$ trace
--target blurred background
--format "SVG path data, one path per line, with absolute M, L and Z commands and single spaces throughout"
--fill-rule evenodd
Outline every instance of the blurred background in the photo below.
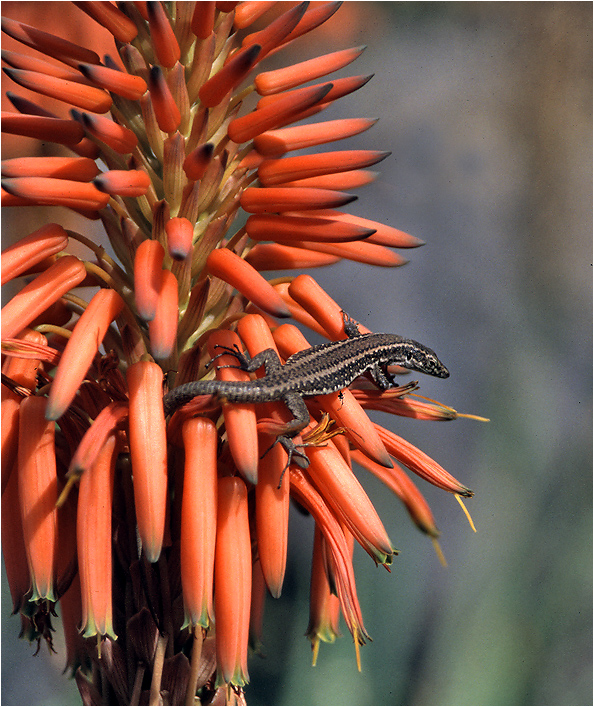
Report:
M 293 512 L 288 571 L 282 598 L 267 604 L 264 631 L 265 658 L 251 659 L 247 704 L 592 705 L 592 325 L 591 174 L 592 4 L 588 2 L 346 2 L 331 21 L 274 58 L 278 66 L 359 43 L 368 45 L 361 59 L 338 75 L 376 74 L 365 87 L 331 107 L 321 119 L 379 117 L 379 122 L 371 131 L 329 149 L 391 149 L 375 183 L 361 190 L 350 211 L 424 238 L 425 247 L 404 253 L 411 261 L 400 269 L 380 269 L 348 262 L 311 273 L 344 309 L 372 330 L 396 332 L 433 347 L 452 372 L 448 381 L 422 378 L 420 392 L 465 412 L 489 417 L 490 423 L 462 420 L 437 424 L 377 414 L 374 418 L 421 448 L 476 493 L 466 504 L 479 532 L 473 533 L 454 498 L 419 480 L 436 518 L 448 567 L 442 568 L 428 539 L 413 527 L 400 503 L 364 472 L 359 474 L 400 553 L 389 574 L 356 547 L 355 569 L 365 624 L 374 641 L 362 649 L 362 673 L 358 673 L 349 632 L 333 645 L 322 644 L 317 667 L 312 668 L 307 629 L 312 521 Z M 2 611 L 2 704 L 36 705 L 81 704 L 74 683 L 61 676 L 65 654 L 49 656 L 44 646 L 35 659 L 32 647 L 17 639 L 19 621 L 10 615 L 10 599 L 4 583 Z M 44 223 L 42 219 L 27 229 L 14 208 L 19 237 Z M 46 11 L 52 3 L 22 3 Z

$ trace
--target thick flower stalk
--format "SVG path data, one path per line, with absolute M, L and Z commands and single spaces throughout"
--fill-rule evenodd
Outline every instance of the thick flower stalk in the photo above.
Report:
M 3 132 L 55 144 L 54 156 L 17 156 L 2 163 L 2 204 L 17 210 L 59 205 L 79 214 L 78 231 L 52 222 L 22 237 L 3 252 L 2 283 L 20 278 L 20 289 L 2 310 L 2 529 L 5 560 L 14 606 L 29 640 L 52 640 L 51 615 L 61 613 L 71 669 L 85 704 L 237 704 L 244 700 L 250 646 L 261 640 L 265 595 L 281 595 L 287 559 L 287 537 L 291 498 L 311 513 L 314 532 L 309 636 L 316 659 L 320 643 L 335 641 L 341 614 L 358 650 L 368 637 L 359 605 L 351 557 L 355 540 L 377 564 L 389 565 L 395 552 L 380 519 L 351 466 L 354 461 L 380 478 L 403 502 L 417 526 L 434 539 L 439 534 L 427 503 L 400 465 L 458 497 L 472 493 L 420 450 L 367 418 L 374 408 L 427 421 L 457 418 L 452 409 L 415 396 L 416 382 L 378 390 L 361 377 L 343 392 L 306 399 L 310 422 L 293 440 L 297 451 L 289 465 L 286 448 L 274 442 L 293 416 L 280 399 L 262 403 L 228 401 L 221 395 L 200 396 L 169 415 L 163 405 L 164 393 L 195 380 L 255 381 L 265 373 L 241 371 L 233 350 L 256 354 L 273 348 L 283 361 L 311 344 L 289 318 L 334 341 L 347 338 L 342 308 L 309 277 L 294 271 L 332 264 L 343 258 L 388 268 L 406 261 L 392 249 L 417 247 L 422 241 L 399 230 L 338 210 L 356 198 L 350 191 L 374 179 L 368 168 L 388 156 L 384 150 L 341 150 L 334 143 L 366 131 L 374 120 L 321 118 L 336 100 L 365 85 L 369 76 L 328 77 L 360 56 L 362 48 L 343 49 L 280 69 L 266 70 L 266 59 L 328 20 L 341 3 L 193 2 L 79 2 L 64 7 L 92 25 L 87 35 L 112 34 L 113 52 L 101 58 L 88 41 L 78 44 L 9 18 L 2 28 L 22 49 L 3 53 L 6 76 L 28 93 L 7 92 L 15 111 L 3 113 Z M 85 234 L 85 220 L 102 222 L 107 240 L 102 245 Z M 60 102 L 60 112 L 46 109 L 46 96 Z M 72 242 L 86 250 L 86 257 L 69 253 Z M 287 273 L 270 281 L 262 273 L 273 270 Z

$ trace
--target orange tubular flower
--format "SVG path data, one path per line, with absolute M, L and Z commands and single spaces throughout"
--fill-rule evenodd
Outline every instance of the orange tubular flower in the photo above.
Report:
M 204 418 L 194 418 L 185 422 L 182 429 L 185 457 L 180 546 L 181 558 L 181 576 L 186 617 L 188 623 L 208 629 L 213 621 L 213 585 L 215 546 L 217 521 L 217 431 L 214 423 Z
M 46 414 L 48 420 L 56 420 L 62 416 L 71 403 L 90 366 L 99 346 L 103 339 L 111 322 L 118 316 L 124 304 L 117 292 L 109 289 L 101 289 L 93 298 L 78 321 L 66 346 L 56 373 L 49 397 Z
M 127 368 L 127 380 L 129 392 L 129 441 L 134 483 L 134 494 L 139 534 L 146 557 L 151 562 L 158 562 L 163 542 L 167 501 L 167 452 L 165 418 L 163 413 L 162 398 L 163 375 L 160 367 L 151 361 L 140 361 Z
M 46 398 L 31 396 L 22 401 L 19 416 L 18 485 L 24 540 L 31 578 L 32 590 L 31 601 L 35 602 L 44 599 L 55 602 L 54 585 L 56 568 L 55 561 L 57 546 L 57 513 L 58 483 L 54 445 L 55 423 L 45 420 Z
M 218 483 L 218 499 L 215 567 L 215 615 L 217 630 L 217 648 L 218 680 L 219 684 L 228 683 L 242 688 L 249 680 L 247 665 L 247 649 L 248 645 L 252 566 L 248 512 L 247 492 L 244 482 L 236 477 L 222 477 Z
M 112 435 L 106 438 L 99 454 L 92 465 L 82 476 L 79 490 L 77 524 L 78 560 L 81 586 L 82 606 L 82 627 L 84 638 L 98 634 L 116 639 L 113 627 L 113 614 L 111 589 L 112 579 L 112 563 L 111 524 L 114 476 L 118 449 L 116 437 Z
M 415 248 L 424 241 L 398 229 L 342 210 L 375 175 L 370 169 L 391 154 L 366 140 L 374 118 L 317 119 L 316 115 L 367 83 L 371 76 L 332 76 L 359 57 L 363 47 L 343 48 L 284 67 L 280 62 L 284 48 L 331 19 L 342 3 L 211 2 L 65 2 L 61 4 L 79 26 L 77 36 L 59 37 L 29 24 L 34 11 L 46 12 L 42 3 L 11 3 L 2 27 L 10 43 L 5 59 L 11 109 L 2 113 L 2 129 L 9 137 L 10 157 L 2 165 L 2 206 L 19 208 L 8 229 L 19 239 L 4 251 L 1 280 L 17 290 L 2 309 L 2 476 L 5 561 L 15 612 L 20 612 L 24 635 L 51 643 L 50 617 L 55 608 L 62 616 L 69 661 L 86 704 L 245 704 L 250 634 L 256 648 L 264 640 L 264 602 L 280 595 L 290 561 L 289 521 L 291 497 L 311 514 L 315 528 L 308 635 L 316 658 L 320 641 L 334 641 L 341 611 L 357 648 L 367 640 L 355 584 L 351 549 L 356 539 L 378 564 L 389 565 L 395 553 L 378 514 L 353 470 L 354 461 L 378 477 L 404 503 L 415 525 L 435 539 L 438 532 L 430 508 L 399 463 L 442 489 L 463 497 L 472 493 L 416 447 L 368 419 L 368 409 L 430 421 L 460 418 L 452 408 L 415 396 L 416 382 L 391 387 L 393 367 L 377 365 L 372 382 L 361 375 L 342 391 L 312 395 L 348 378 L 343 359 L 317 357 L 310 367 L 298 367 L 309 340 L 293 323 L 333 342 L 356 338 L 357 326 L 311 276 L 295 272 L 347 260 L 393 268 L 407 261 L 394 249 Z M 23 211 L 39 206 L 69 209 L 74 220 L 21 229 Z M 188 401 L 181 386 L 203 380 L 202 394 Z M 341 150 L 335 143 L 357 136 L 365 142 Z M 355 342 L 354 366 L 367 355 Z M 18 94 L 22 90 L 38 94 L 32 101 Z M 251 358 L 268 361 L 255 371 Z

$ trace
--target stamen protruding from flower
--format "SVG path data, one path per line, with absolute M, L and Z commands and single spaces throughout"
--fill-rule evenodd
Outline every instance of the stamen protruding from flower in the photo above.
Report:
M 47 270 L 42 273 L 27 285 L 18 293 L 1 309 L 2 337 L 12 338 L 20 331 L 26 327 L 52 304 L 57 301 L 67 292 L 80 284 L 86 276 L 86 270 L 82 262 L 74 256 L 67 255 L 61 258 Z
M 111 323 L 118 315 L 125 304 L 115 289 L 101 289 L 93 297 L 75 325 L 61 358 L 50 391 L 46 413 L 48 420 L 57 420 L 64 414 L 72 402 Z
M 135 506 L 138 529 L 144 552 L 150 563 L 158 562 L 163 542 L 167 502 L 167 451 L 166 428 L 162 399 L 163 395 L 163 373 L 160 367 L 154 362 L 143 360 L 129 366 L 126 372 L 129 394 L 129 442 L 132 465 Z

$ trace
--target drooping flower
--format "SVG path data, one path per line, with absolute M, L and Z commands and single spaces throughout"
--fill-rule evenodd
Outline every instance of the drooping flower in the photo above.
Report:
M 355 539 L 378 564 L 388 565 L 395 554 L 382 522 L 352 469 L 353 460 L 379 477 L 403 501 L 417 526 L 433 538 L 439 535 L 427 503 L 398 462 L 430 482 L 460 497 L 472 493 L 420 450 L 369 420 L 365 410 L 378 409 L 422 419 L 454 419 L 455 410 L 414 397 L 415 383 L 377 392 L 360 379 L 344 392 L 307 400 L 310 423 L 295 440 L 307 445 L 308 467 L 289 464 L 285 449 L 275 443 L 279 429 L 293 417 L 280 401 L 258 405 L 198 397 L 167 418 L 161 402 L 166 391 L 204 377 L 248 382 L 262 374 L 240 371 L 232 351 L 275 349 L 283 360 L 310 345 L 303 333 L 283 320 L 291 318 L 331 340 L 346 338 L 342 309 L 312 278 L 293 271 L 346 259 L 391 268 L 406 262 L 393 248 L 414 248 L 423 242 L 407 233 L 337 210 L 357 198 L 349 191 L 374 179 L 366 169 L 388 156 L 383 150 L 336 150 L 311 154 L 292 154 L 361 134 L 376 122 L 368 119 L 321 120 L 299 125 L 366 83 L 369 77 L 326 78 L 360 56 L 362 48 L 340 50 L 281 69 L 265 70 L 266 58 L 330 19 L 341 3 L 183 2 L 84 2 L 70 9 L 114 46 L 108 55 L 15 19 L 4 20 L 3 31 L 22 47 L 5 53 L 6 76 L 38 98 L 6 93 L 14 109 L 3 114 L 4 133 L 54 144 L 56 155 L 13 157 L 2 164 L 2 205 L 22 210 L 43 206 L 63 206 L 79 215 L 79 231 L 51 222 L 5 249 L 1 283 L 27 278 L 2 311 L 3 344 L 2 435 L 3 542 L 14 609 L 22 614 L 26 637 L 51 641 L 50 617 L 56 603 L 62 615 L 70 666 L 85 703 L 157 704 L 167 690 L 169 703 L 240 703 L 248 681 L 248 634 L 260 640 L 265 587 L 274 598 L 282 593 L 291 497 L 310 512 L 315 523 L 309 635 L 316 658 L 321 641 L 334 641 L 341 612 L 358 650 L 366 638 L 351 559 Z M 97 243 L 84 232 L 85 219 L 102 222 L 109 246 Z M 73 291 L 80 286 L 100 288 L 87 301 Z M 67 252 L 72 241 L 87 249 L 86 259 Z M 288 275 L 269 282 L 263 272 L 281 269 Z

